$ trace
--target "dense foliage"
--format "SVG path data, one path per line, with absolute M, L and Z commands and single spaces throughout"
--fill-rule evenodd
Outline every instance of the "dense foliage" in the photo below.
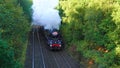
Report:
M 120 66 L 120 29 L 120 5 L 119 0 L 60 0 L 60 6 L 59 8 L 61 12 L 60 12 L 62 19 L 62 25 L 61 29 L 63 34 L 63 36 L 68 46 L 76 46 L 76 50 L 87 60 L 88 60 L 88 64 L 94 64 L 95 66 L 95 68 L 119 68 Z
M 4 41 L 0 41 L 0 42 L 2 46 L 1 48 L 0 46 L 0 49 L 4 47 L 6 49 L 2 49 L 0 52 L 0 57 L 4 57 L 3 61 L 5 61 L 6 63 L 6 64 L 1 62 L 1 58 L 0 60 L 0 68 L 1 68 L 19 68 L 14 66 L 14 65 L 17 61 L 20 65 L 21 64 L 24 62 L 24 58 L 26 46 L 27 44 L 28 32 L 30 28 L 30 26 L 27 15 L 24 14 L 22 7 L 19 6 L 21 5 L 19 5 L 17 0 L 0 0 L 0 38 L 2 38 L 5 42 L 6 40 L 7 44 L 2 43 L 4 44 L 1 43 Z M 10 61 L 11 63 L 14 67 L 10 66 L 12 67 L 4 67 L 5 66 L 7 66 L 7 62 L 9 63 Z M 7 55 L 6 56 L 5 58 L 3 54 Z M 10 46 L 5 46 L 8 44 Z M 4 66 L 2 67 L 1 66 L 2 65 L 4 64 Z M 8 48 L 12 48 L 12 50 L 10 49 Z M 5 53 L 3 52 L 6 51 Z
M 8 46 L 4 41 L 0 40 L 0 68 L 19 68 L 19 64 L 15 61 L 14 56 L 14 54 L 13 49 Z

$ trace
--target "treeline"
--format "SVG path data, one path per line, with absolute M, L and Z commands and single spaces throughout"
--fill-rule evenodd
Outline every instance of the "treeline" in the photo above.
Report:
M 25 57 L 25 52 L 28 40 L 28 33 L 30 29 L 30 22 L 28 18 L 29 18 L 25 11 L 23 11 L 23 6 L 20 5 L 21 0 L 0 0 L 0 68 L 23 68 L 24 61 Z
M 87 63 L 86 64 L 88 67 L 95 68 L 120 68 L 120 0 L 60 0 L 60 7 L 59 5 L 60 14 L 62 18 L 62 24 L 61 29 L 64 39 L 66 42 L 66 46 L 73 47 L 74 47 L 76 52 L 79 52 L 76 54 L 78 54 L 83 57 L 80 57 L 80 63 L 85 65 L 85 61 L 86 60 Z M 84 60 L 82 59 L 86 59 Z

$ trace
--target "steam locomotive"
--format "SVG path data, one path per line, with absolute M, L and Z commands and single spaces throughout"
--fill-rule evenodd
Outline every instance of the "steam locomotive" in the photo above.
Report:
M 47 43 L 48 46 L 50 50 L 62 50 L 64 47 L 61 35 L 59 31 L 60 30 L 54 29 L 52 30 L 45 30 L 44 32 Z

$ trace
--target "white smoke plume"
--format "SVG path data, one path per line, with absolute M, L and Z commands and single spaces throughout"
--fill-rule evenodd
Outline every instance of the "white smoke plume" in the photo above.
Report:
M 44 26 L 45 29 L 58 29 L 59 31 L 59 27 L 61 24 L 61 19 L 59 15 L 59 11 L 54 8 L 58 5 L 59 1 L 60 0 L 33 0 L 32 11 L 33 9 L 33 14 L 32 18 L 33 20 L 32 25 Z

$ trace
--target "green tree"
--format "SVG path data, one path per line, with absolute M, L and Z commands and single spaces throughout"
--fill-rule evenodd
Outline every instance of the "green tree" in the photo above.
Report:
M 18 0 L 18 4 L 23 8 L 24 12 L 29 18 L 31 21 L 32 11 L 32 7 L 31 9 L 32 5 L 32 0 Z
M 1 0 L 0 3 L 0 30 L 2 31 L 1 36 L 2 39 L 8 42 L 9 46 L 13 48 L 14 52 L 14 59 L 20 63 L 22 63 L 23 65 L 24 61 L 23 59 L 25 58 L 24 55 L 27 44 L 28 38 L 27 40 L 28 36 L 28 33 L 30 29 L 30 25 L 28 17 L 24 14 L 22 7 L 19 6 L 21 5 L 18 5 L 16 0 Z
M 120 33 L 120 12 L 120 4 L 117 2 L 119 1 L 111 0 L 75 0 L 60 0 L 60 9 L 62 14 L 61 15 L 63 23 L 61 29 L 62 32 L 64 37 L 67 42 L 67 44 L 71 46 L 71 45 L 75 45 L 77 48 L 78 52 L 82 54 L 84 58 L 91 59 L 96 63 L 98 68 L 102 68 L 117 67 L 115 68 L 119 67 L 119 60 L 115 60 L 120 56 L 120 49 L 119 51 L 120 45 L 120 39 L 119 41 Z M 109 62 L 108 60 L 109 58 Z
M 14 57 L 14 53 L 13 49 L 6 44 L 7 43 L 1 40 L 0 41 L 0 68 L 19 68 L 19 64 L 15 61 Z

